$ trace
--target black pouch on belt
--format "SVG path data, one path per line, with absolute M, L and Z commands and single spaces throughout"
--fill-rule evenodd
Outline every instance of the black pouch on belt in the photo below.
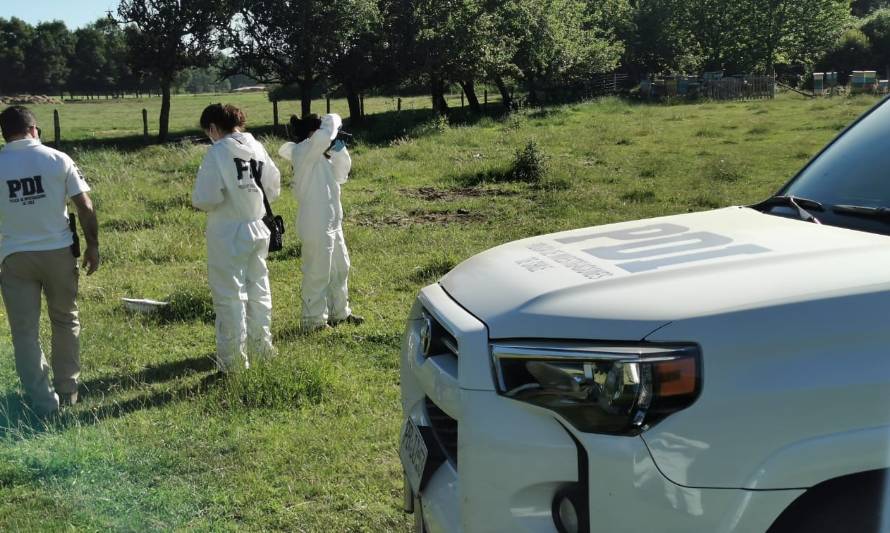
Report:
M 283 218 L 275 215 L 267 198 L 260 177 L 254 174 L 254 179 L 263 197 L 265 211 L 265 215 L 262 220 L 271 233 L 268 252 L 275 252 L 283 249 L 283 236 L 285 229 Z
M 77 230 L 77 225 L 76 216 L 74 213 L 70 213 L 68 217 L 69 228 L 72 232 L 73 242 L 71 248 L 72 253 L 75 258 L 79 258 L 81 255 L 80 242 Z

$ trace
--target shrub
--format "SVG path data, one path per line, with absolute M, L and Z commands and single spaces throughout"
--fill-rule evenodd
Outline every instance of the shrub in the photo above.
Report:
M 547 174 L 549 165 L 549 157 L 540 149 L 535 141 L 530 140 L 523 149 L 520 149 L 515 152 L 511 174 L 512 180 L 530 183 L 540 183 Z

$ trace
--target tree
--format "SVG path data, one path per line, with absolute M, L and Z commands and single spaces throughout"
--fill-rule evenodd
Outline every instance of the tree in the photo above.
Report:
M 831 47 L 843 30 L 849 16 L 849 0 L 745 0 L 745 15 L 741 20 L 749 33 L 746 49 L 747 55 L 745 63 L 749 69 L 761 69 L 769 74 L 774 74 L 776 62 L 790 63 L 795 62 L 808 63 Z
M 549 83 L 564 84 L 583 79 L 594 73 L 611 71 L 616 67 L 624 51 L 623 43 L 617 40 L 613 29 L 601 27 L 599 21 L 592 17 L 584 1 L 577 0 L 507 0 L 499 14 L 506 26 L 507 33 L 516 43 L 516 53 L 513 60 L 529 93 L 530 100 L 534 102 L 539 99 L 539 87 Z
M 27 90 L 26 67 L 26 56 L 27 50 L 33 37 L 33 28 L 25 22 L 20 19 L 14 17 L 10 19 L 0 18 L 0 70 L 3 74 L 0 78 L 0 94 L 12 94 Z
M 870 41 L 874 59 L 884 71 L 882 74 L 890 77 L 890 9 L 882 9 L 875 12 L 862 22 L 861 30 Z
M 844 84 L 853 70 L 866 69 L 871 65 L 873 58 L 870 40 L 861 30 L 855 28 L 846 30 L 834 45 L 817 65 L 818 69 L 838 72 L 839 83 Z
M 886 0 L 853 0 L 851 4 L 852 11 L 852 15 L 856 17 L 864 17 L 878 10 L 890 7 L 890 1 Z
M 73 52 L 73 38 L 64 23 L 59 21 L 38 24 L 34 30 L 33 36 L 26 49 L 25 60 L 27 85 L 31 92 L 49 94 L 61 94 L 66 84 L 70 70 L 68 62 Z
M 107 45 L 104 34 L 93 26 L 77 29 L 74 33 L 74 51 L 69 62 L 71 70 L 71 74 L 68 80 L 69 92 L 75 92 L 92 95 L 107 91 L 116 83 L 107 54 Z
M 626 30 L 625 38 L 628 42 L 628 49 L 624 65 L 638 74 L 659 73 L 685 73 L 697 70 L 701 61 L 699 47 L 683 16 L 684 0 L 640 0 L 634 8 L 632 16 L 632 26 Z
M 126 31 L 119 26 L 114 20 L 108 17 L 104 17 L 97 20 L 92 26 L 103 35 L 107 74 L 106 75 L 111 84 L 104 90 L 115 95 L 120 95 L 128 91 L 136 91 L 139 87 L 139 75 L 133 71 L 129 63 L 130 53 L 128 46 Z
M 747 27 L 742 21 L 745 14 L 744 0 L 733 1 L 727 0 L 691 0 L 683 6 L 681 15 L 684 27 L 691 32 L 701 54 L 701 66 L 706 70 L 739 70 L 745 68 L 742 50 L 743 44 L 748 40 Z
M 444 96 L 448 81 L 459 82 L 470 98 L 472 108 L 478 112 L 480 108 L 474 89 L 474 81 L 481 73 L 479 58 L 485 45 L 485 39 L 481 32 L 482 9 L 481 3 L 475 0 L 418 0 L 413 3 L 413 26 L 414 32 L 411 54 L 413 71 L 427 77 L 435 111 L 446 114 L 448 107 Z
M 171 88 L 179 72 L 192 67 L 206 67 L 212 62 L 216 48 L 216 33 L 228 24 L 230 18 L 225 3 L 211 0 L 122 0 L 117 11 L 119 22 L 131 26 L 133 30 L 126 33 L 131 54 L 130 61 L 134 70 L 155 74 L 158 79 L 162 95 L 162 102 L 159 120 L 158 142 L 165 142 L 168 136 L 171 101 Z
M 295 84 L 299 87 L 301 96 L 301 111 L 304 116 L 310 114 L 313 91 L 330 76 L 332 63 L 347 57 L 354 57 L 367 29 L 374 25 L 376 4 L 373 0 L 342 0 L 338 2 L 327 2 L 316 0 L 240 0 L 237 4 L 237 16 L 223 44 L 232 50 L 232 63 L 226 70 L 227 74 L 245 74 L 263 83 Z
M 386 59 L 388 55 L 388 50 L 378 35 L 370 31 L 356 36 L 347 48 L 333 58 L 329 67 L 329 73 L 332 82 L 339 85 L 345 94 L 348 104 L 351 123 L 360 123 L 364 119 L 361 103 L 361 94 L 371 88 L 378 85 L 384 85 L 395 78 L 395 69 L 387 65 Z
M 360 95 L 375 85 L 384 84 L 388 78 L 395 76 L 396 71 L 394 67 L 388 65 L 387 59 L 392 47 L 384 34 L 383 16 L 377 3 L 372 0 L 355 1 L 351 9 L 341 14 L 341 18 L 338 23 L 340 28 L 338 35 L 340 43 L 332 52 L 327 67 L 327 75 L 335 83 L 340 85 L 346 95 L 352 123 L 359 123 L 363 118 Z

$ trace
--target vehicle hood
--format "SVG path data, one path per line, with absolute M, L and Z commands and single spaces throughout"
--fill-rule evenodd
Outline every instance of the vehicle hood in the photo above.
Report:
M 468 259 L 442 278 L 440 285 L 453 299 L 488 326 L 490 338 L 566 338 L 638 341 L 672 321 L 862 292 L 889 284 L 890 237 L 768 215 L 745 206 L 588 228 L 530 238 L 502 245 Z

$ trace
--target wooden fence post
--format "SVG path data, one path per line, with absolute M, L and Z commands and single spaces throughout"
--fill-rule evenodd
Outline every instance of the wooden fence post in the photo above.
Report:
M 143 140 L 145 144 L 149 143 L 148 119 L 148 114 L 147 109 L 143 108 L 142 112 L 143 130 Z
M 330 114 L 331 112 L 331 100 L 330 95 L 326 95 L 326 114 Z
M 461 108 L 463 109 L 465 106 L 465 99 L 464 92 L 462 91 L 460 96 L 461 98 Z
M 53 110 L 54 130 L 54 146 L 58 148 L 60 142 L 61 136 L 60 118 L 58 110 Z
M 273 130 L 276 135 L 279 129 L 279 117 L 278 104 L 277 100 L 273 100 Z
M 488 92 L 486 88 L 484 91 L 484 106 L 488 107 Z
M 360 94 L 360 111 L 361 117 L 365 117 L 365 99 L 364 94 Z
M 402 109 L 402 99 L 403 98 L 399 97 L 397 103 L 397 111 L 399 111 L 399 113 Z

